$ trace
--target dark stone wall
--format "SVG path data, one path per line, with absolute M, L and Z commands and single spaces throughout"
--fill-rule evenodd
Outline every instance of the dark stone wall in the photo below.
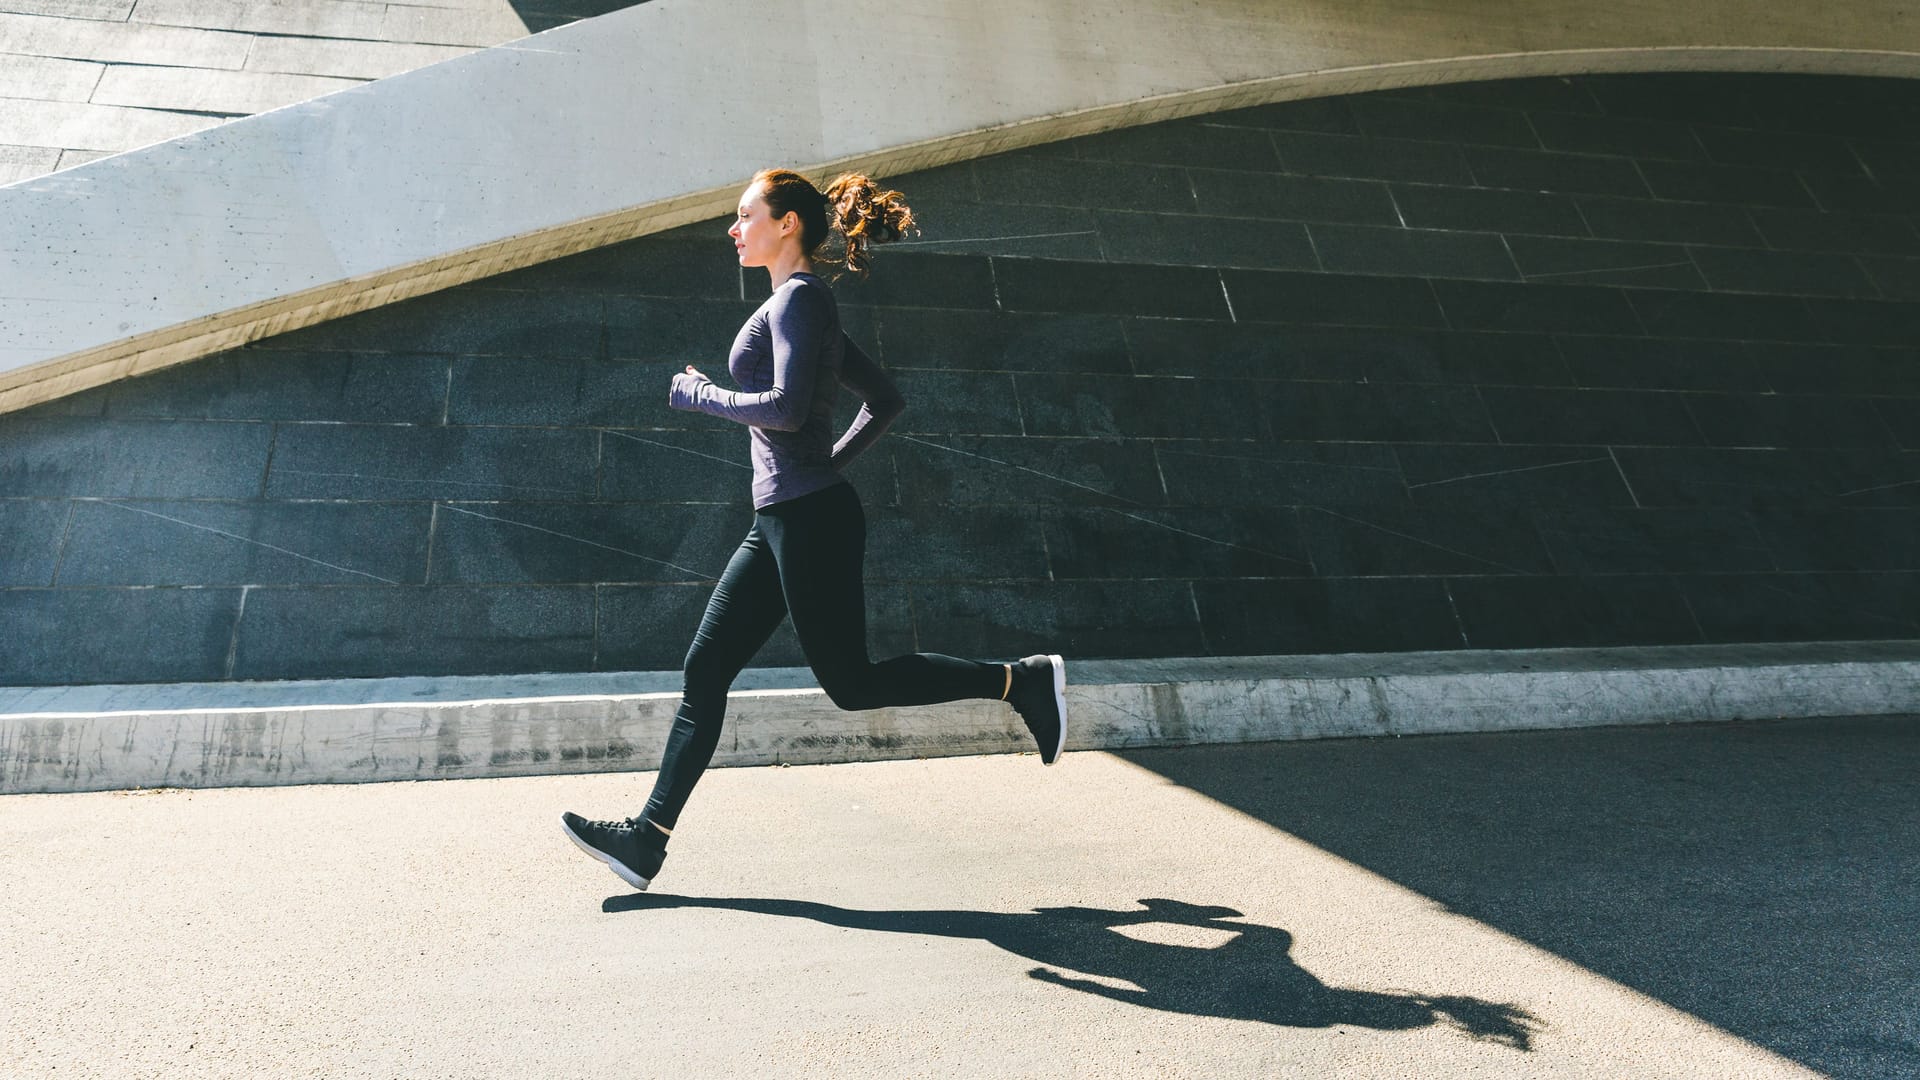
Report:
M 1299 102 L 1116 132 L 894 179 L 925 217 L 925 235 L 882 256 L 873 280 L 838 287 L 848 330 L 895 373 L 912 407 L 853 474 L 870 512 L 869 605 L 875 654 L 918 648 L 1000 658 L 1040 649 L 1095 657 L 1920 637 L 1920 84 L 1860 79 L 1713 75 L 1521 80 Z M 716 573 L 750 520 L 743 430 L 665 408 L 668 375 L 690 361 L 718 374 L 734 331 L 767 290 L 764 271 L 738 272 L 720 220 L 436 294 L 0 418 L 0 679 L 10 684 L 676 668 Z M 785 630 L 760 662 L 801 661 Z

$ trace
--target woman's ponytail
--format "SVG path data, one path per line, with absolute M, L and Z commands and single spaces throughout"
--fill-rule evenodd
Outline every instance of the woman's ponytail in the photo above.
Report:
M 871 246 L 900 240 L 914 226 L 915 216 L 899 191 L 882 189 L 874 180 L 864 174 L 853 173 L 840 176 L 829 185 L 825 192 L 832 226 L 844 238 L 845 248 L 839 259 L 850 270 L 863 277 L 868 274 Z

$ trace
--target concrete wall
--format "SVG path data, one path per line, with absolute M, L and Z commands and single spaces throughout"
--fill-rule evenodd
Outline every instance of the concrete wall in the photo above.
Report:
M 872 520 L 869 605 L 876 653 L 916 648 L 1001 657 L 1041 648 L 1107 658 L 1920 637 L 1920 83 L 1850 78 L 1629 75 L 1473 84 L 1294 102 L 1087 137 L 895 178 L 927 218 L 925 235 L 884 255 L 872 281 L 839 286 L 846 325 L 897 374 L 913 408 L 855 472 Z M 667 374 L 692 359 L 713 367 L 766 285 L 740 275 L 718 219 L 394 305 L 0 418 L 0 680 L 14 684 L 675 668 L 716 572 L 747 523 L 744 432 L 664 407 Z M 760 662 L 800 662 L 783 635 Z
M 389 4 L 342 0 L 276 0 L 262 4 L 214 0 L 9 0 L 0 6 L 0 185 L 20 181 L 441 61 L 628 5 L 600 0 L 439 0 L 424 4 Z

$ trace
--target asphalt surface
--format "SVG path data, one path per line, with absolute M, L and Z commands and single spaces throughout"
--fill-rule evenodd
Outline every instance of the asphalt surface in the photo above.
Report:
M 1920 1066 L 1920 719 L 1901 717 L 1074 753 L 1047 770 L 1031 755 L 710 772 L 695 795 L 652 892 L 637 895 L 567 842 L 556 823 L 562 809 L 612 817 L 638 809 L 652 774 L 0 797 L 0 1074 L 10 1076 L 1282 1076 L 1903 1077 Z

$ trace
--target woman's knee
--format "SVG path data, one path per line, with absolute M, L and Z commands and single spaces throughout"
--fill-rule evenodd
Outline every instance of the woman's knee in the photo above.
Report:
M 738 673 L 717 650 L 702 648 L 697 642 L 689 651 L 683 664 L 683 689 L 688 698 L 724 697 Z
M 880 707 L 883 703 L 877 699 L 873 682 L 862 672 L 847 670 L 824 672 L 817 669 L 815 673 L 829 699 L 840 709 L 847 711 L 860 711 Z

